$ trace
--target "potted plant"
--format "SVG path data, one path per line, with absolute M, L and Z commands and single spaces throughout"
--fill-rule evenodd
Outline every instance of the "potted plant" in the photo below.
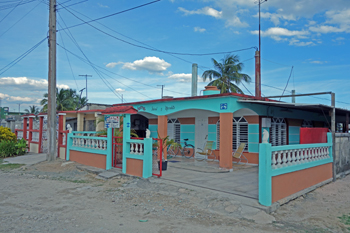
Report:
M 181 147 L 182 146 L 173 139 L 169 139 L 169 136 L 162 138 L 159 136 L 159 131 L 158 134 L 158 138 L 161 139 L 162 139 L 162 158 L 162 171 L 167 170 L 167 165 L 168 161 L 165 158 L 164 153 L 167 153 L 167 149 L 169 148 L 169 146 Z M 160 147 L 159 143 L 157 142 L 156 142 L 152 144 L 153 148 L 158 147 Z M 158 167 L 160 170 L 160 161 L 158 161 Z

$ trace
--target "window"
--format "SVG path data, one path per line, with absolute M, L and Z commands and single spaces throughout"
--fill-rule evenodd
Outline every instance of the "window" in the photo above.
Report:
M 233 136 L 232 139 L 232 149 L 235 150 L 239 147 L 240 143 L 246 143 L 246 147 L 245 147 L 244 151 L 247 151 L 248 147 L 247 145 L 248 143 L 248 123 L 245 119 L 244 117 L 235 117 L 233 118 L 232 129 Z M 218 121 L 217 124 L 217 148 L 219 148 L 220 144 L 220 121 Z
M 284 119 L 282 118 L 273 118 L 271 119 L 270 138 L 270 143 L 274 146 L 286 145 L 287 143 L 287 125 Z
M 301 127 L 304 127 L 313 128 L 313 124 L 312 121 L 303 120 Z
M 181 125 L 178 119 L 168 119 L 167 129 L 167 133 L 169 137 L 169 139 L 174 139 L 176 143 L 180 143 L 180 125 Z

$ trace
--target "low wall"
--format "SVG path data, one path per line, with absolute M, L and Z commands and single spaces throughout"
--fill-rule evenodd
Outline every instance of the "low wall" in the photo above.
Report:
M 66 157 L 66 148 L 64 147 L 60 147 L 59 152 L 59 158 L 61 159 L 65 159 Z
M 304 144 L 300 144 L 280 146 L 273 146 L 269 143 L 263 143 L 259 144 L 259 203 L 266 206 L 271 206 L 272 203 L 280 201 L 284 202 L 286 201 L 281 199 L 291 199 L 291 197 L 295 198 L 300 195 L 309 191 L 313 188 L 323 184 L 332 178 L 333 173 L 332 134 L 327 132 L 327 143 Z
M 335 166 L 336 174 L 339 175 L 350 173 L 350 134 L 348 133 L 336 133 L 335 136 Z
M 78 151 L 72 150 L 70 150 L 70 161 L 74 161 L 81 164 L 85 165 L 99 168 L 104 169 L 106 169 L 106 155 L 100 154 L 91 153 Z
M 143 160 L 128 158 L 126 160 L 126 174 L 142 177 L 143 173 Z
M 294 194 L 305 189 L 332 178 L 332 163 L 328 163 L 323 165 L 293 172 L 272 177 L 272 203 Z
M 29 146 L 29 151 L 35 153 L 39 153 L 39 145 L 36 143 L 30 143 Z
M 245 155 L 248 160 L 248 164 L 258 165 L 259 163 L 259 153 L 255 153 L 246 152 L 242 153 Z M 209 159 L 212 159 L 219 160 L 220 158 L 219 154 L 220 150 L 214 150 L 214 156 L 209 156 Z M 239 159 L 233 158 L 232 161 L 235 162 L 239 162 Z M 245 160 L 244 161 L 245 163 Z

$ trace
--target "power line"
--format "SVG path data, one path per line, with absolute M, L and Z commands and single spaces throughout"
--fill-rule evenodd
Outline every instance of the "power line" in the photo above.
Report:
M 15 5 L 10 12 L 7 13 L 0 21 L 0 23 L 10 14 L 13 12 L 22 1 L 22 0 L 19 2 L 17 2 L 19 3 Z
M 262 58 L 262 60 L 268 61 L 268 62 L 276 64 L 283 66 L 290 67 L 290 65 L 287 65 L 279 63 L 272 61 Z
M 24 1 L 22 0 L 17 3 L 9 4 L 1 6 L 0 7 L 0 11 L 5 10 L 12 8 L 16 8 L 18 6 L 30 3 L 35 1 L 37 0 L 30 0 Z M 12 11 L 15 9 L 10 10 Z
M 61 29 L 62 30 L 64 30 L 75 27 L 85 24 L 90 24 L 88 23 L 96 21 L 106 18 L 123 13 L 139 8 L 161 1 L 162 0 L 156 0 L 151 2 L 150 2 L 134 7 L 118 12 L 105 16 L 92 20 L 86 22 L 82 20 L 84 22 L 79 24 L 78 24 Z M 60 4 L 63 8 L 67 8 L 61 4 Z
M 168 54 L 180 55 L 189 56 L 203 56 L 214 55 L 232 53 L 239 52 L 248 50 L 252 49 L 256 49 L 256 47 L 254 46 L 247 48 L 230 51 L 223 52 L 205 53 L 197 53 L 199 54 L 193 53 L 184 53 L 172 52 L 160 50 L 138 45 L 119 38 L 108 33 L 92 25 L 88 22 L 84 21 L 84 20 L 77 16 L 69 10 L 68 9 L 64 7 L 67 11 L 80 20 L 97 30 L 104 34 L 109 36 L 115 39 L 136 47 L 157 52 Z
M 287 81 L 287 83 L 282 93 L 282 95 L 283 95 L 287 87 L 292 74 L 293 70 L 294 67 L 292 65 L 291 71 L 289 77 Z M 282 98 L 278 99 L 281 100 L 281 99 Z
M 48 38 L 46 36 L 44 39 L 39 42 L 31 48 L 18 57 L 7 65 L 0 69 L 0 75 L 1 75 L 13 66 L 15 65 L 24 58 L 28 55 L 33 51 Z
M 111 85 L 108 81 L 104 79 L 97 69 L 90 64 L 92 64 L 90 60 L 87 57 L 71 33 L 69 29 L 68 30 L 70 37 L 66 31 L 65 31 L 67 35 L 77 47 L 83 55 L 88 62 L 89 65 L 94 69 L 96 73 L 103 82 L 111 91 L 111 92 L 119 98 L 121 99 L 121 96 L 120 98 L 119 93 L 115 92 L 114 88 Z M 63 19 L 61 18 L 63 23 L 66 25 Z M 58 46 L 58 43 L 57 44 Z

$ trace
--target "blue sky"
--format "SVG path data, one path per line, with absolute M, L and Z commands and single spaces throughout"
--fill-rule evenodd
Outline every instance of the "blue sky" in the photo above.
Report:
M 93 76 L 88 78 L 88 92 L 89 102 L 112 104 L 121 102 L 121 93 L 126 102 L 137 101 L 160 98 L 161 92 L 159 85 L 165 85 L 164 95 L 177 97 L 190 96 L 191 88 L 190 82 L 192 63 L 197 63 L 199 67 L 198 94 L 208 82 L 203 82 L 201 76 L 204 70 L 213 68 L 211 58 L 218 60 L 223 58 L 224 54 L 205 56 L 193 56 L 173 55 L 145 49 L 128 44 L 133 44 L 169 52 L 198 54 L 233 51 L 258 46 L 258 7 L 253 0 L 189 0 L 164 0 L 130 11 L 89 23 L 64 30 L 60 29 L 82 23 L 81 19 L 86 21 L 98 18 L 150 2 L 141 0 L 133 1 L 95 1 L 91 0 L 72 6 L 68 6 L 81 1 L 59 1 L 57 19 L 57 41 L 57 85 L 61 88 L 71 88 L 79 90 L 85 87 L 85 78 L 78 75 L 88 74 Z M 350 100 L 348 95 L 350 66 L 349 60 L 350 0 L 269 0 L 261 5 L 262 45 L 262 94 L 265 96 L 282 94 L 293 66 L 293 70 L 286 93 L 294 89 L 299 93 L 331 91 L 336 93 L 336 106 L 350 109 Z M 48 10 L 47 1 L 34 0 L 14 8 L 17 3 L 27 2 L 19 0 L 11 7 L 8 2 L 0 1 L 0 94 L 3 106 L 9 106 L 11 111 L 17 111 L 20 103 L 22 111 L 30 105 L 37 105 L 47 91 L 48 61 L 48 51 L 47 40 L 40 44 L 37 48 L 11 68 L 5 71 L 3 68 L 47 36 L 48 28 Z M 254 48 L 235 53 L 244 64 L 243 73 L 249 74 L 254 81 Z M 297 98 L 297 102 L 330 104 L 330 96 L 320 96 L 321 99 L 307 97 Z M 240 87 L 247 94 L 254 93 L 254 82 Z M 86 59 L 98 67 L 94 69 L 91 65 L 75 56 Z

